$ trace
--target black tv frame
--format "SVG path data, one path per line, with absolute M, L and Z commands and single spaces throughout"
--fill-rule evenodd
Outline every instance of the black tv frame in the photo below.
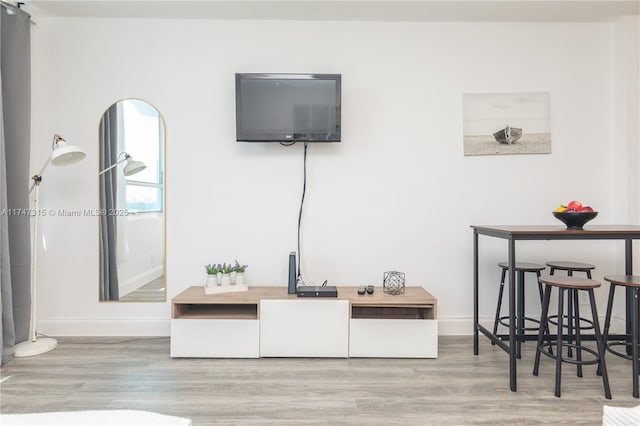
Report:
M 276 142 L 290 144 L 297 142 L 324 143 L 337 142 L 341 142 L 341 74 L 312 74 L 290 73 L 235 73 L 236 123 L 236 142 Z M 301 80 L 305 79 L 324 80 L 336 81 L 336 132 L 327 134 L 307 134 L 289 133 L 274 135 L 267 137 L 258 136 L 243 132 L 241 124 L 240 102 L 241 82 L 244 79 L 284 79 Z

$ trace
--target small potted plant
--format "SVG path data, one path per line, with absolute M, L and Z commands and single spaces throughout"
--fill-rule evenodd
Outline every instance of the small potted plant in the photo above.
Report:
M 236 285 L 245 285 L 246 282 L 245 277 L 245 269 L 249 266 L 247 265 L 240 265 L 236 258 L 234 267 L 233 268 L 236 274 L 236 278 L 235 281 Z
M 218 279 L 217 275 L 219 271 L 218 265 L 214 264 L 206 264 L 205 267 L 207 275 L 207 281 L 206 286 L 210 287 L 217 286 L 218 284 Z
M 231 272 L 233 271 L 233 267 L 230 262 L 228 265 L 226 262 L 221 265 L 218 265 L 220 272 L 222 273 L 220 283 L 223 286 L 232 284 L 231 283 Z

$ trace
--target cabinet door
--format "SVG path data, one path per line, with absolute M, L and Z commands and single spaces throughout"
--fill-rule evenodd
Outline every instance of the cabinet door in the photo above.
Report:
M 351 319 L 350 324 L 350 357 L 381 357 L 404 358 L 437 358 L 438 346 L 437 320 L 397 319 Z
M 257 358 L 259 354 L 259 331 L 258 320 L 234 320 L 212 319 L 172 319 L 171 324 L 171 344 L 170 349 L 171 357 L 233 358 Z
M 345 300 L 298 300 L 262 300 L 260 306 L 260 356 L 267 357 L 348 357 L 349 302 Z

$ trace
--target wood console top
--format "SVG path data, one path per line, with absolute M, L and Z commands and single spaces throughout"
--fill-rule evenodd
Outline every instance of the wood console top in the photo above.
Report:
M 252 286 L 245 292 L 206 295 L 202 286 L 192 286 L 173 298 L 171 303 L 188 304 L 247 304 L 258 303 L 263 299 L 279 299 L 348 300 L 354 305 L 382 305 L 433 304 L 437 303 L 437 299 L 422 287 L 415 286 L 405 287 L 405 294 L 391 295 L 384 293 L 382 286 L 376 286 L 373 294 L 357 295 L 357 286 L 337 286 L 338 296 L 334 298 L 298 298 L 296 294 L 291 295 L 287 293 L 287 287 L 263 286 Z
M 422 287 L 414 286 L 405 287 L 405 293 L 398 295 L 390 295 L 383 292 L 382 286 L 376 286 L 373 294 L 357 295 L 358 286 L 337 286 L 338 297 L 318 298 L 309 297 L 299 298 L 296 294 L 291 295 L 287 293 L 287 288 L 283 286 L 252 286 L 245 292 L 205 295 L 203 286 L 193 286 L 172 298 L 172 318 L 179 317 L 180 306 L 189 305 L 201 305 L 204 309 L 204 305 L 234 305 L 240 307 L 240 305 L 259 305 L 261 300 L 269 299 L 312 300 L 348 300 L 352 307 L 407 308 L 430 307 L 435 318 L 436 313 L 437 299 Z

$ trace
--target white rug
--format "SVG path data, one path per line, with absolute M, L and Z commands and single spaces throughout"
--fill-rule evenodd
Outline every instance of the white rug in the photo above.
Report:
M 192 426 L 191 419 L 164 415 L 151 412 L 132 410 L 97 410 L 95 411 L 61 412 L 21 414 L 4 414 L 0 415 L 0 425 L 5 426 L 119 426 L 123 425 L 130 426 Z
M 603 410 L 603 419 L 602 426 L 640 426 L 640 406 L 627 408 L 623 407 L 615 407 L 604 405 Z

